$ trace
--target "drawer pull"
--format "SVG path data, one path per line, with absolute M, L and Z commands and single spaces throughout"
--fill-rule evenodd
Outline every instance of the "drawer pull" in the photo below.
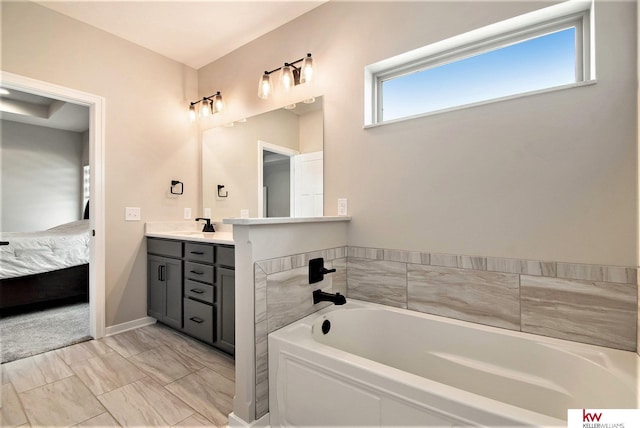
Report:
M 193 317 L 189 318 L 190 320 L 199 324 L 204 322 L 204 320 L 200 318 L 196 317 Z
M 204 255 L 204 252 L 200 251 L 192 251 L 189 253 L 193 254 L 198 255 Z
M 204 292 L 203 290 L 199 289 L 191 289 L 190 291 L 197 294 L 203 294 Z
M 191 273 L 199 275 L 203 275 L 204 273 L 205 272 L 192 270 L 189 272 Z

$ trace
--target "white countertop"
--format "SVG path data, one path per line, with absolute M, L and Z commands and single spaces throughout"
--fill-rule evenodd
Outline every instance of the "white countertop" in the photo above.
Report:
M 215 232 L 202 232 L 203 223 L 199 223 L 194 221 L 179 221 L 175 222 L 147 222 L 145 225 L 145 236 L 150 237 L 191 241 L 220 244 L 234 245 L 232 227 L 225 225 L 214 223 Z
M 351 216 L 323 216 L 321 217 L 280 217 L 258 218 L 229 218 L 223 219 L 223 224 L 242 225 L 261 225 L 276 224 L 299 223 L 311 223 L 315 222 L 319 223 L 324 222 L 349 221 L 351 220 Z

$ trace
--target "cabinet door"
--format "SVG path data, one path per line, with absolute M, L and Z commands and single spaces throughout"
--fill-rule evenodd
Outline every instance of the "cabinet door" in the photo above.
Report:
M 162 321 L 164 317 L 166 297 L 166 283 L 164 279 L 165 273 L 165 266 L 163 257 L 148 255 L 148 268 L 147 272 L 148 276 L 147 314 L 152 317 L 156 318 L 157 320 Z
M 182 261 L 175 259 L 165 258 L 164 262 L 165 266 L 166 276 L 165 274 L 166 292 L 165 314 L 163 321 L 166 324 L 178 329 L 182 328 L 183 318 L 183 311 L 182 306 L 183 302 L 182 291 L 182 278 L 183 274 L 182 267 Z
M 221 268 L 216 268 L 216 281 L 217 303 L 218 308 L 217 313 L 217 337 L 216 346 L 229 353 L 234 354 L 235 350 L 235 271 L 231 269 Z

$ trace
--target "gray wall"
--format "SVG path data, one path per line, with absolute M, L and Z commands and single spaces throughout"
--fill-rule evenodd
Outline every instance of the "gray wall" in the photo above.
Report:
M 2 184 L 1 195 L 2 217 L 1 232 L 38 231 L 82 218 L 82 160 L 83 146 L 81 133 L 42 127 L 3 120 L 1 124 L 2 130 L 0 143 Z
M 329 2 L 198 71 L 200 93 L 205 94 L 220 86 L 234 101 L 228 105 L 230 116 L 253 114 L 312 95 L 325 94 L 325 214 L 337 214 L 337 199 L 345 196 L 354 219 L 349 228 L 349 245 L 458 254 L 628 266 L 638 266 L 637 209 L 636 2 L 600 1 L 595 2 L 597 84 L 454 111 L 372 129 L 364 129 L 364 67 L 369 64 L 477 28 L 545 6 L 549 2 L 482 2 Z M 259 71 L 299 57 L 310 51 L 319 66 L 315 79 L 308 87 L 296 87 L 288 97 L 280 93 L 268 102 L 256 98 L 255 84 Z

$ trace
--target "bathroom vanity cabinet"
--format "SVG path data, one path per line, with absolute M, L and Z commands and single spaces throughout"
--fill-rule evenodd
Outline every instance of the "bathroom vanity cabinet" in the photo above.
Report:
M 233 355 L 235 350 L 235 293 L 234 246 L 226 245 L 147 237 L 148 271 L 148 315 L 173 328 Z

